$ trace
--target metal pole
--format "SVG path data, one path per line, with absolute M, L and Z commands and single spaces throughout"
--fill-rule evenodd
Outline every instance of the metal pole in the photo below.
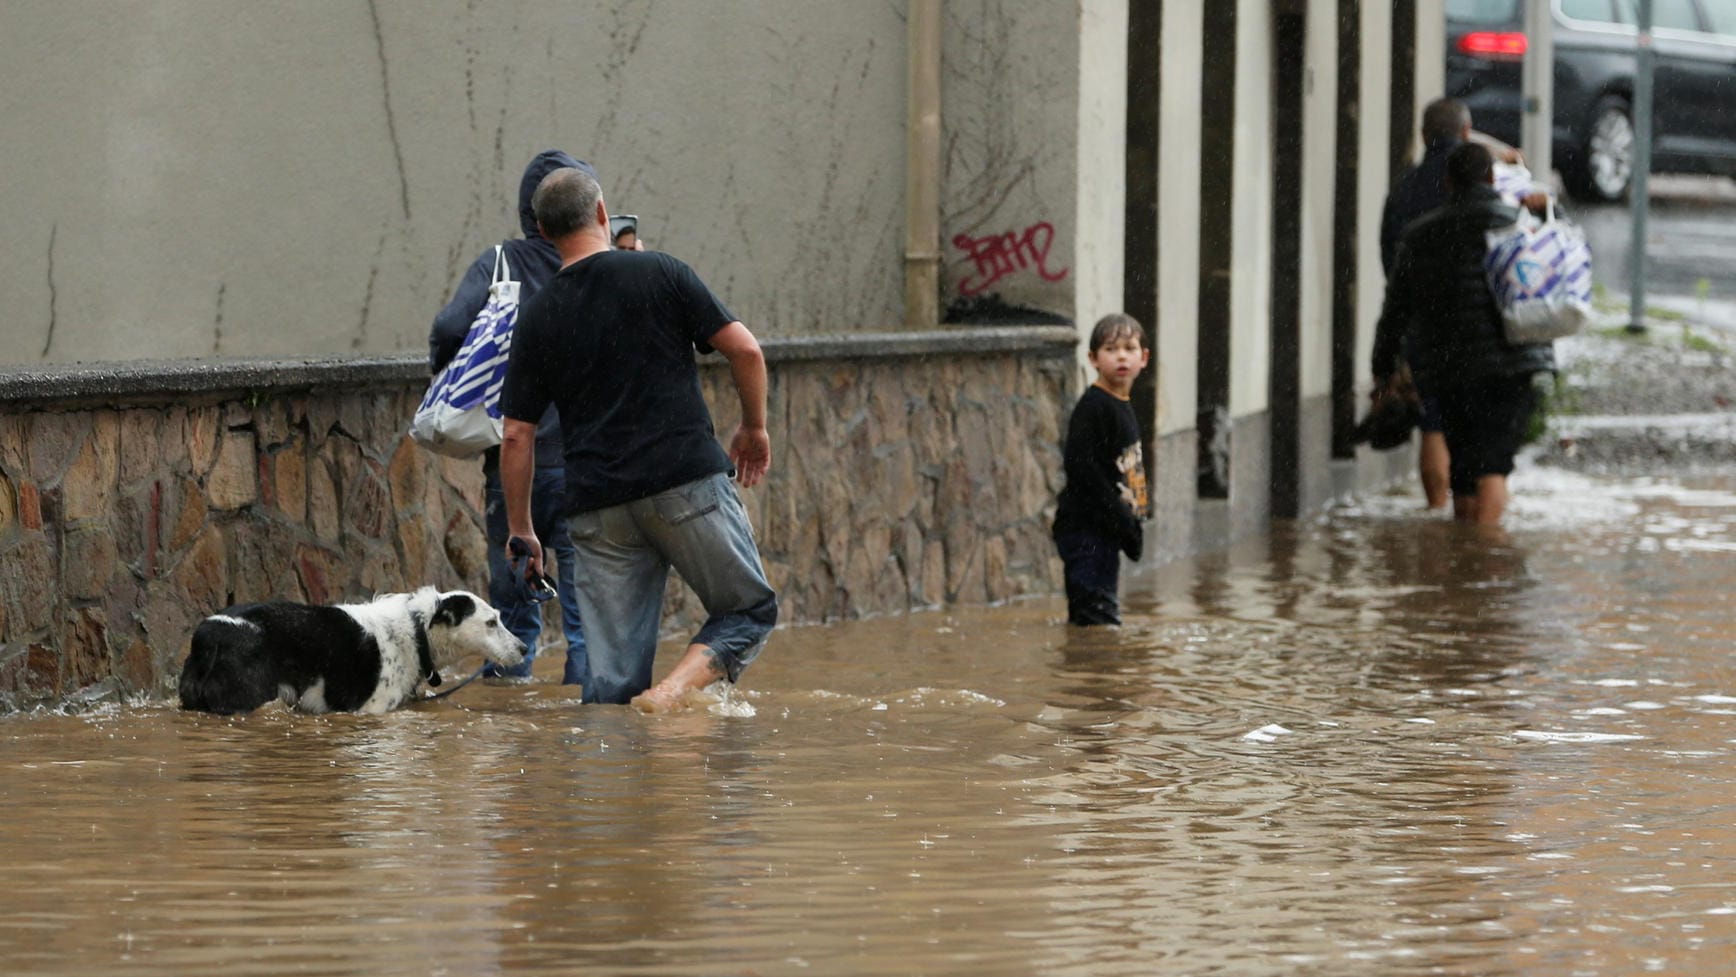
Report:
M 1521 146 L 1527 165 L 1540 181 L 1550 181 L 1553 169 L 1552 154 L 1553 87 L 1553 0 L 1527 0 L 1525 15 L 1526 50 L 1522 66 L 1522 89 L 1524 109 L 1521 131 Z
M 1646 331 L 1645 261 L 1649 208 L 1649 172 L 1651 167 L 1652 149 L 1654 75 L 1655 56 L 1652 33 L 1653 0 L 1638 0 L 1637 23 L 1637 57 L 1633 107 L 1634 143 L 1630 191 L 1632 230 L 1629 253 L 1630 261 L 1630 310 L 1628 331 L 1637 333 Z

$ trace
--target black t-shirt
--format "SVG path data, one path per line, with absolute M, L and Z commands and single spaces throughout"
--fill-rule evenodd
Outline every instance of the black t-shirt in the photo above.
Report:
M 1130 403 L 1093 384 L 1081 397 L 1070 418 L 1064 449 L 1065 485 L 1060 493 L 1053 531 L 1057 536 L 1088 531 L 1112 542 L 1132 559 L 1138 560 L 1144 536 L 1140 520 L 1150 512 L 1137 417 Z
M 591 255 L 559 271 L 519 312 L 501 402 L 504 416 L 534 423 L 552 400 L 560 414 L 564 445 L 567 514 L 584 512 L 639 499 L 706 476 L 731 470 L 730 460 L 717 439 L 701 390 L 694 351 L 711 352 L 706 340 L 736 319 L 685 263 L 659 252 L 609 251 Z

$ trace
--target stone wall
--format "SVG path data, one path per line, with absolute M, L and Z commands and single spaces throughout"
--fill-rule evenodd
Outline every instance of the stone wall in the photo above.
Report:
M 275 598 L 327 603 L 428 584 L 486 590 L 480 466 L 423 452 L 401 434 L 426 382 L 419 357 L 334 361 L 211 361 L 63 367 L 0 376 L 0 708 L 136 694 L 169 698 L 189 632 L 200 618 L 234 602 Z M 975 603 L 1059 590 L 1059 571 L 1046 535 L 1060 474 L 1060 428 L 1074 388 L 1073 331 L 1066 326 L 766 342 L 772 373 L 773 469 L 765 484 L 744 494 L 787 623 L 819 622 L 958 602 Z M 730 429 L 737 409 L 726 369 L 709 368 L 704 381 L 722 432 Z M 700 611 L 683 587 L 672 585 L 665 626 L 674 634 L 692 625 Z

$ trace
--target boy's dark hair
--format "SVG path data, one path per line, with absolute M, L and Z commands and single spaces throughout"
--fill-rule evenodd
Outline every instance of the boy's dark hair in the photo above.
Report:
M 1454 190 L 1462 191 L 1474 185 L 1493 183 L 1493 155 L 1486 146 L 1473 142 L 1468 142 L 1453 149 L 1447 156 L 1446 165 L 1448 185 Z
M 1096 323 L 1090 336 L 1089 350 L 1094 353 L 1111 342 L 1128 337 L 1136 339 L 1141 347 L 1145 348 L 1145 339 L 1143 327 L 1135 318 L 1124 313 L 1115 313 L 1104 316 Z
M 581 169 L 568 167 L 552 171 L 541 182 L 532 195 L 532 208 L 546 238 L 556 240 L 571 234 L 593 220 L 598 200 L 601 196 L 601 187 L 593 176 Z

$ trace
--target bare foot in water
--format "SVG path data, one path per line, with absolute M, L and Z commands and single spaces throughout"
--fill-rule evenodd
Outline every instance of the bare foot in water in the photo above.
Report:
M 663 680 L 630 701 L 631 706 L 647 714 L 656 714 L 674 712 L 687 706 L 692 695 L 707 686 L 726 677 L 725 671 L 716 661 L 712 650 L 704 645 L 695 644 L 690 646 L 683 658 Z

